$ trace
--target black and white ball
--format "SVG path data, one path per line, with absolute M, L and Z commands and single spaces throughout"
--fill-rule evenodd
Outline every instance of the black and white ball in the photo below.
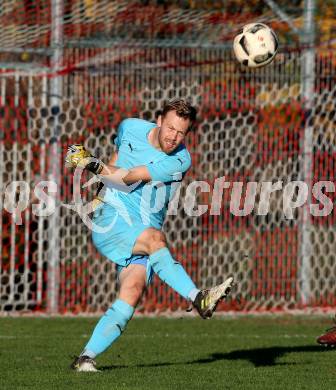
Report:
M 253 68 L 265 66 L 273 60 L 278 50 L 278 39 L 274 31 L 266 25 L 262 23 L 252 23 L 244 26 L 241 32 L 235 37 L 233 45 L 234 53 L 238 61 L 245 66 Z

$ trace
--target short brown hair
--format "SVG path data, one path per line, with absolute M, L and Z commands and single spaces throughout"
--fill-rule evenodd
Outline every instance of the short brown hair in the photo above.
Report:
M 175 111 L 178 116 L 185 119 L 189 119 L 191 123 L 191 128 L 196 119 L 197 111 L 195 107 L 194 107 L 189 103 L 182 99 L 175 99 L 166 103 L 163 107 L 161 113 L 162 117 L 163 117 L 170 111 Z

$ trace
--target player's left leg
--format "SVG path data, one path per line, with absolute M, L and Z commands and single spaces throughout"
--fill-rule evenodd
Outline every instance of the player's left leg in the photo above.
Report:
M 167 245 L 164 233 L 154 228 L 148 228 L 139 235 L 133 248 L 133 253 L 144 253 L 149 255 L 149 261 L 155 273 L 166 283 L 182 296 L 191 301 L 202 318 L 210 318 L 215 310 L 220 300 L 224 298 L 230 293 L 234 280 L 232 276 L 229 277 L 221 284 L 208 289 L 199 290 L 194 283 L 181 264 L 174 259 Z
M 135 308 L 139 301 L 145 289 L 147 276 L 145 264 L 135 263 L 123 268 L 119 275 L 120 287 L 118 298 L 99 321 L 96 326 L 90 339 L 80 356 L 73 361 L 72 368 L 78 371 L 96 371 L 94 358 L 103 352 L 117 340 L 125 329 L 134 312 Z
M 163 232 L 153 228 L 148 228 L 138 236 L 133 248 L 133 254 L 143 253 L 149 255 L 149 262 L 153 269 L 160 279 L 166 283 L 187 300 L 193 301 L 196 297 L 199 291 L 194 283 L 181 264 L 173 258 L 167 246 L 165 237 Z

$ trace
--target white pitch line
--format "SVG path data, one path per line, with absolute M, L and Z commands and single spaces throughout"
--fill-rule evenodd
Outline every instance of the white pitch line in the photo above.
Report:
M 283 338 L 288 339 L 312 338 L 315 337 L 310 335 L 304 334 L 295 334 L 265 335 L 251 334 L 239 335 L 235 334 L 227 333 L 220 335 L 205 333 L 197 334 L 197 338 L 209 338 L 207 337 L 216 338 L 237 338 L 260 339 L 279 339 Z M 136 334 L 129 334 L 125 337 L 130 338 L 150 338 L 163 337 L 168 338 L 172 337 L 177 338 L 191 338 L 190 334 L 182 334 L 170 333 L 163 334 L 157 333 L 152 335 Z M 43 336 L 21 335 L 12 336 L 10 335 L 0 335 L 0 339 L 41 339 L 50 338 L 50 336 Z M 83 334 L 78 337 L 87 338 L 91 335 L 87 334 Z M 67 337 L 70 339 L 73 337 Z

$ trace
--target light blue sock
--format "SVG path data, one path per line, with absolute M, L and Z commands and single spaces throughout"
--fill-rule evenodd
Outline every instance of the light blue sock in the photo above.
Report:
M 111 308 L 106 311 L 97 324 L 90 339 L 81 355 L 85 355 L 94 358 L 99 354 L 105 351 L 121 334 L 125 328 L 128 322 L 132 317 L 134 312 L 134 308 L 124 301 L 119 299 L 117 299 L 111 307 Z
M 197 295 L 198 290 L 193 282 L 180 263 L 174 260 L 169 251 L 168 248 L 162 248 L 149 256 L 149 261 L 154 271 L 161 279 L 182 296 L 187 299 L 194 300 L 193 297 Z

